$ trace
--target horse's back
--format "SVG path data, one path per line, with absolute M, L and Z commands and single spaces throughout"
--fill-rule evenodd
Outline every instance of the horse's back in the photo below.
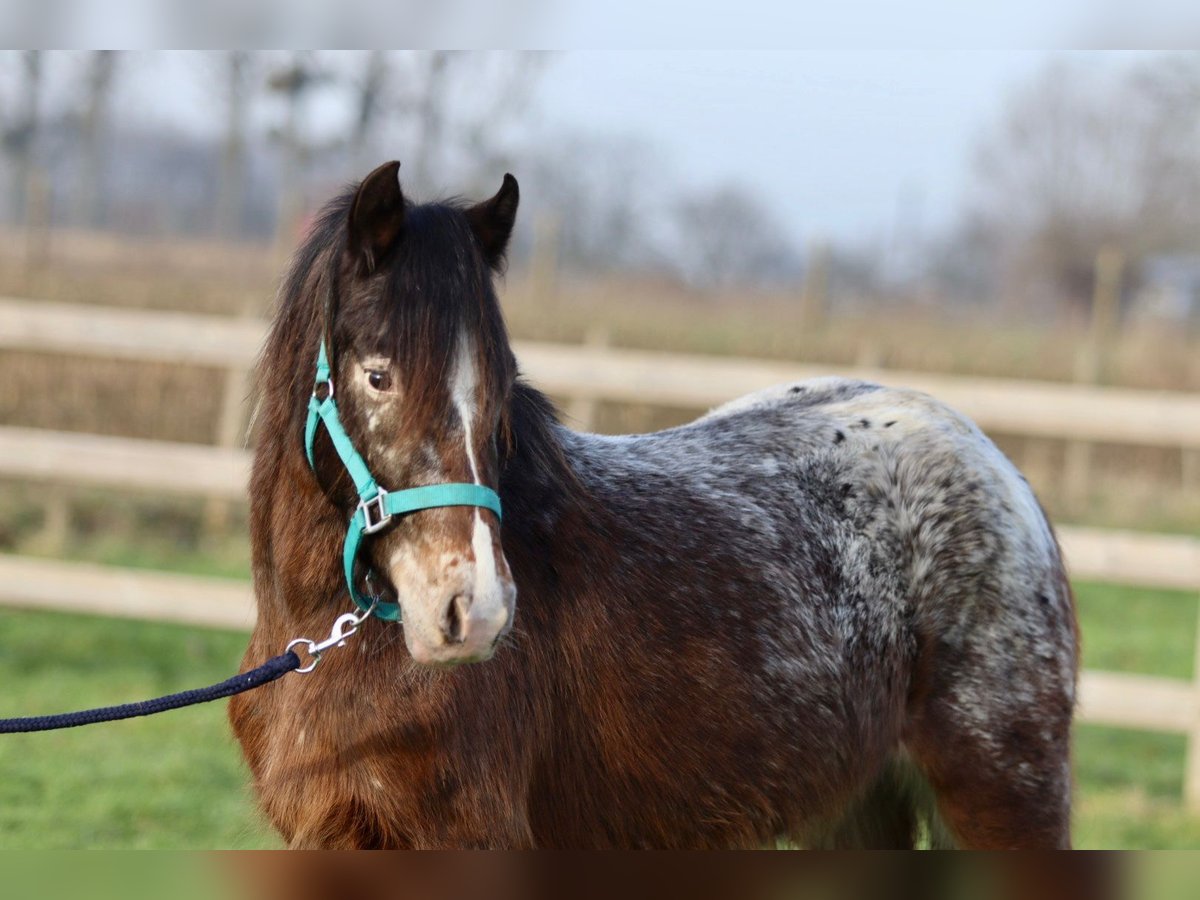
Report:
M 841 497 L 837 510 L 847 537 L 865 537 L 873 547 L 886 549 L 916 629 L 940 628 L 939 639 L 960 639 L 966 631 L 982 628 L 1023 636 L 1042 659 L 1054 658 L 1063 680 L 1073 680 L 1075 635 L 1073 607 L 1058 545 L 1047 519 L 1026 479 L 973 421 L 925 393 L 846 379 L 825 378 L 767 389 L 721 406 L 696 422 L 694 428 L 745 434 L 749 446 L 769 447 L 784 471 L 796 476 L 802 485 L 825 482 L 823 494 Z M 772 436 L 754 441 L 758 431 Z M 804 487 L 795 496 L 805 501 Z

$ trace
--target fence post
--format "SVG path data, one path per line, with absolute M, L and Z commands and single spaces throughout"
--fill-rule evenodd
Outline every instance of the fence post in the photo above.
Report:
M 69 488 L 59 484 L 51 484 L 38 489 L 43 513 L 41 527 L 27 545 L 26 549 L 36 549 L 37 552 L 54 556 L 65 556 L 71 530 L 71 518 L 72 508 Z
M 542 214 L 537 218 L 534 228 L 534 243 L 529 270 L 530 288 L 535 307 L 540 310 L 545 310 L 554 305 L 557 299 L 558 284 L 559 224 L 558 218 L 550 214 Z
M 1186 493 L 1200 490 L 1200 450 L 1184 448 L 1181 451 L 1181 468 L 1180 473 L 1182 490 Z
M 1104 380 L 1110 365 L 1111 348 L 1119 319 L 1122 274 L 1124 266 L 1124 256 L 1118 248 L 1106 247 L 1099 251 L 1095 260 L 1093 296 L 1089 332 L 1076 359 L 1076 381 L 1089 384 L 1099 384 Z M 1092 481 L 1092 444 L 1082 441 L 1071 441 L 1066 446 L 1064 466 L 1065 493 L 1069 504 L 1080 510 L 1086 503 Z
M 823 241 L 817 240 L 810 244 L 804 271 L 801 292 L 801 327 L 807 331 L 819 330 L 823 325 L 828 303 L 829 251 L 828 245 Z
M 216 446 L 227 449 L 235 448 L 244 433 L 245 423 L 244 404 L 249 391 L 249 370 L 241 368 L 235 369 L 231 368 L 224 374 L 220 407 L 214 436 Z M 231 501 L 221 498 L 208 498 L 204 508 L 204 532 L 212 537 L 230 528 Z
M 1193 658 L 1193 685 L 1191 717 L 1191 728 L 1187 736 L 1184 771 L 1183 797 L 1185 806 L 1191 813 L 1200 813 L 1200 612 L 1198 612 L 1196 646 Z
M 245 439 L 246 417 L 245 404 L 250 392 L 250 369 L 243 366 L 228 368 L 223 374 L 222 383 L 221 403 L 218 413 L 214 437 L 215 446 L 231 450 Z M 226 531 L 230 527 L 231 505 L 227 499 L 209 498 L 204 507 L 204 532 L 211 537 Z M 240 319 L 250 319 L 257 314 L 256 302 L 249 298 L 241 308 Z
M 46 173 L 36 166 L 30 173 L 26 186 L 26 211 L 24 261 L 24 273 L 27 279 L 32 273 L 42 270 L 47 266 L 50 254 L 52 217 L 50 184 Z
M 583 431 L 593 431 L 597 426 L 598 402 L 594 397 L 576 397 L 571 399 L 567 412 L 569 418 Z M 602 326 L 594 326 L 587 331 L 582 345 L 587 348 L 603 349 L 609 347 L 611 338 L 608 329 Z

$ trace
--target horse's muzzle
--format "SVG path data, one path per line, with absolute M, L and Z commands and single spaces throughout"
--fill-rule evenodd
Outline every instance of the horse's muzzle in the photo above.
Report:
M 435 615 L 422 615 L 416 610 L 404 610 L 405 639 L 414 661 L 426 665 L 445 666 L 485 661 L 491 658 L 499 641 L 511 628 L 515 590 L 509 582 L 481 596 L 470 589 L 458 590 L 434 606 Z

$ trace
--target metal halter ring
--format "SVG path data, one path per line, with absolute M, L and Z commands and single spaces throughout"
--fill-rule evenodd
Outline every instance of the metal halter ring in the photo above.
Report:
M 295 669 L 295 673 L 306 674 L 314 671 L 321 659 L 321 654 L 314 649 L 316 645 L 314 641 L 304 638 L 298 638 L 291 641 L 286 648 L 286 652 L 291 652 L 296 647 L 300 645 L 307 645 L 307 651 L 312 661 L 306 666 Z
M 296 646 L 305 645 L 306 651 L 312 660 L 308 665 L 294 670 L 298 673 L 305 674 L 313 671 L 320 662 L 324 652 L 333 647 L 343 647 L 347 639 L 355 634 L 360 626 L 374 611 L 379 598 L 375 598 L 368 609 L 360 613 L 350 612 L 343 614 L 336 619 L 331 629 L 330 635 L 323 641 L 317 642 L 307 638 L 297 638 L 288 643 L 285 652 L 291 652 Z

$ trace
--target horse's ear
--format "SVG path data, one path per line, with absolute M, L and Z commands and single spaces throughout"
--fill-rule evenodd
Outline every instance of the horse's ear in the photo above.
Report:
M 497 270 L 502 268 L 506 251 L 515 221 L 519 200 L 519 190 L 517 180 L 510 174 L 506 174 L 501 187 L 495 196 L 468 209 L 466 214 L 481 247 L 486 261 L 490 267 Z
M 404 223 L 404 198 L 398 181 L 399 161 L 391 161 L 380 166 L 365 178 L 356 192 L 349 217 L 349 250 L 368 273 L 372 271 L 379 260 L 394 246 L 401 234 Z

